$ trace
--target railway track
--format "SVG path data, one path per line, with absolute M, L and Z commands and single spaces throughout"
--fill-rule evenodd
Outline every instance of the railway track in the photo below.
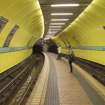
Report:
M 4 73 L 0 75 L 0 105 L 9 105 L 12 101 L 13 99 L 14 101 L 14 98 L 19 91 L 21 90 L 21 94 L 22 92 L 22 87 L 24 87 L 23 91 L 23 94 L 24 94 L 25 90 L 24 89 L 26 89 L 28 91 L 27 89 L 34 83 L 36 79 L 36 77 L 33 77 L 36 75 L 32 75 L 33 69 L 33 68 L 37 68 L 35 69 L 39 68 L 35 66 L 37 65 L 38 67 L 38 62 L 42 62 L 39 60 L 42 60 L 42 57 L 41 59 L 36 57 L 37 56 L 32 55 L 21 63 L 13 67 L 6 72 L 4 72 Z M 23 100 L 25 96 L 23 95 L 22 95 L 21 96 L 20 100 L 21 99 L 23 98 Z M 12 105 L 21 105 L 17 103 L 21 103 L 19 102 Z M 30 78 L 30 82 L 29 81 Z M 28 84 L 32 84 L 30 85 Z M 27 94 L 26 92 L 25 94 Z
M 103 65 L 98 64 L 94 62 L 86 60 L 79 58 L 74 58 L 74 62 L 77 64 L 91 75 L 104 85 L 105 85 L 105 66 Z

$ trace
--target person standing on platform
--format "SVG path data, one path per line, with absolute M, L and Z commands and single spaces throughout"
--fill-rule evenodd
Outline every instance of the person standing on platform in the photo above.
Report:
M 61 47 L 58 47 L 58 54 L 57 58 L 58 60 L 61 59 Z
M 74 60 L 74 57 L 73 50 L 70 46 L 69 49 L 70 53 L 69 58 L 70 70 L 72 73 L 73 69 L 72 64 Z

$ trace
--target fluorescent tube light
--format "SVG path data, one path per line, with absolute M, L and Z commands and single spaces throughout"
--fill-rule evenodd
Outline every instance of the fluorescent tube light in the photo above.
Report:
M 57 33 L 57 31 L 54 31 L 50 32 L 47 33 L 51 34 L 49 33 L 53 34 L 51 33 Z
M 51 19 L 51 21 L 68 21 L 70 19 Z
M 80 6 L 80 4 L 74 3 L 72 4 L 52 4 L 51 7 L 76 7 Z
M 53 26 L 51 25 L 48 27 L 53 28 L 61 28 L 63 26 Z
M 53 31 L 58 31 L 62 29 L 58 28 L 60 29 L 52 29 L 54 28 L 48 30 Z
M 50 25 L 64 25 L 66 23 L 50 23 Z
M 52 16 L 58 16 L 65 15 L 63 16 L 68 15 L 73 15 L 73 13 L 51 13 Z

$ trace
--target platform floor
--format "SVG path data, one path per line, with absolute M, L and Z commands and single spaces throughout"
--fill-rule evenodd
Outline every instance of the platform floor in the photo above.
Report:
M 47 53 L 48 58 L 46 58 L 48 64 L 49 61 L 49 67 L 45 66 L 42 71 L 36 84 L 26 104 L 27 105 L 93 105 L 84 90 L 81 86 L 79 82 L 76 78 L 70 71 L 69 65 L 67 61 L 63 59 L 59 60 L 55 59 L 57 58 L 56 55 L 49 53 Z

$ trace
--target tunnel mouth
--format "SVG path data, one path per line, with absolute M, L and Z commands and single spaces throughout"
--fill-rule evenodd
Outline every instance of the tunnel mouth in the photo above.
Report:
M 43 53 L 43 39 L 38 39 L 40 40 L 36 40 L 38 41 L 34 44 L 33 49 L 33 54 L 38 54 L 36 55 L 41 54 L 43 55 L 42 51 Z
M 58 47 L 56 43 L 51 39 L 46 40 L 43 42 L 45 42 L 44 46 L 47 48 L 47 51 L 53 53 L 58 54 Z M 46 46 L 47 46 L 48 47 L 46 47 Z

